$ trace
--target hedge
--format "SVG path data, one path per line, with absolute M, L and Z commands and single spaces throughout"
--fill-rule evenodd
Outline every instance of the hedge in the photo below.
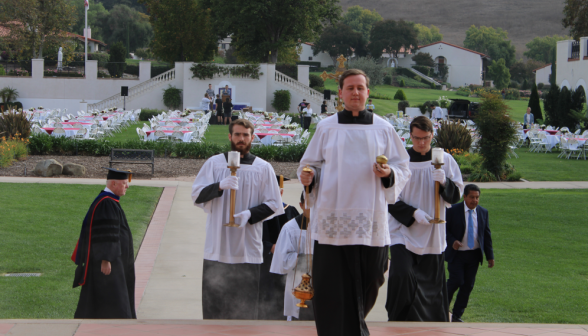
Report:
M 142 108 L 139 117 L 139 121 L 146 121 L 150 120 L 153 116 L 156 116 L 165 111 L 162 110 L 146 108 Z
M 155 141 L 129 140 L 124 142 L 101 139 L 97 140 L 80 140 L 63 137 L 53 137 L 46 134 L 35 134 L 29 138 L 28 150 L 31 155 L 72 155 L 109 156 L 112 148 L 129 149 L 141 149 L 154 150 L 155 157 L 173 157 L 191 159 L 206 159 L 214 155 L 226 152 L 231 150 L 229 144 L 223 145 L 205 142 L 197 143 L 188 143 L 168 141 Z M 299 162 L 306 150 L 307 144 L 298 144 L 286 146 L 256 146 L 251 149 L 251 153 L 265 160 L 284 162 Z
M 23 107 L 22 103 L 17 101 L 17 102 L 4 103 L 0 103 L 0 111 L 2 111 L 7 110 L 8 106 L 16 106 L 17 109 L 22 108 L 24 108 Z

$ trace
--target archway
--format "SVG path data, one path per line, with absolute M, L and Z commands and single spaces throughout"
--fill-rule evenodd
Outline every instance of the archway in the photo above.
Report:
M 586 96 L 587 88 L 588 88 L 584 80 L 582 79 L 581 79 L 576 83 L 575 88 L 576 91 L 581 88 L 584 93 L 584 103 L 588 104 L 587 98 Z
M 447 80 L 448 76 L 448 65 L 447 59 L 443 56 L 437 56 L 434 61 L 435 63 L 435 73 L 437 74 L 445 80 Z
M 572 88 L 568 81 L 566 80 L 565 80 L 561 83 L 560 88 L 560 89 L 564 87 L 566 87 L 570 90 L 572 90 Z

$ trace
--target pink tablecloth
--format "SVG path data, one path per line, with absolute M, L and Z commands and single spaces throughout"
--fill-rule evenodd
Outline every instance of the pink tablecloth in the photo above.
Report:
M 171 130 L 159 130 L 167 134 L 171 134 L 177 131 Z M 145 132 L 148 136 L 153 133 L 157 131 L 153 130 L 151 131 L 147 131 Z M 181 132 L 185 134 L 188 133 L 193 132 L 191 131 L 183 130 L 179 132 Z
M 55 129 L 55 127 L 45 127 L 41 129 L 44 129 L 48 134 L 52 134 L 52 133 Z M 66 131 L 76 131 L 80 130 L 80 128 L 62 128 Z
M 546 132 L 550 134 L 550 135 L 554 135 L 559 131 L 555 130 L 543 130 Z M 530 129 L 526 129 L 525 128 L 524 133 L 527 133 L 529 130 Z
M 91 125 L 94 123 L 88 122 L 61 122 L 62 125 L 71 125 L 78 124 L 78 123 L 82 125 Z

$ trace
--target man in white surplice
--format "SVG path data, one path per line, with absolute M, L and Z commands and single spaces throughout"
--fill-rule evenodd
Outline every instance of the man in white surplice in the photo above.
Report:
M 390 249 L 391 261 L 389 275 L 386 307 L 389 321 L 405 321 L 448 322 L 448 303 L 444 264 L 444 253 L 446 246 L 446 231 L 445 224 L 429 224 L 435 213 L 435 181 L 440 182 L 440 200 L 441 204 L 440 219 L 445 220 L 445 207 L 458 202 L 463 192 L 464 186 L 459 166 L 450 154 L 443 152 L 444 164 L 441 169 L 435 169 L 432 163 L 432 154 L 431 143 L 433 136 L 433 124 L 425 115 L 414 118 L 410 125 L 410 135 L 414 146 L 409 149 L 411 177 L 396 203 L 389 205 Z
M 298 173 L 302 184 L 312 187 L 310 198 L 312 235 L 315 240 L 312 275 L 315 294 L 313 302 L 318 335 L 370 335 L 364 319 L 375 303 L 379 288 L 385 281 L 384 274 L 387 269 L 387 248 L 389 241 L 387 214 L 387 203 L 394 203 L 410 176 L 408 165 L 409 158 L 401 140 L 390 123 L 364 109 L 369 93 L 369 79 L 362 70 L 350 69 L 341 75 L 339 81 L 339 96 L 345 104 L 345 110 L 323 120 L 317 125 L 317 129 L 302 158 Z M 376 164 L 377 155 L 386 155 L 389 164 Z M 302 172 L 307 164 L 313 172 Z M 319 179 L 314 180 L 314 174 L 320 174 Z
M 239 119 L 232 122 L 229 127 L 229 138 L 233 150 L 241 153 L 240 165 L 236 177 L 231 176 L 228 167 L 227 153 L 216 155 L 207 160 L 200 170 L 193 184 L 192 198 L 196 206 L 203 208 L 207 215 L 202 287 L 203 318 L 208 319 L 257 319 L 258 313 L 257 306 L 259 286 L 260 265 L 263 261 L 262 222 L 284 213 L 280 192 L 272 166 L 267 162 L 249 153 L 254 127 L 252 123 L 244 119 Z M 230 189 L 236 190 L 235 221 L 240 227 L 228 227 L 222 225 L 229 222 Z

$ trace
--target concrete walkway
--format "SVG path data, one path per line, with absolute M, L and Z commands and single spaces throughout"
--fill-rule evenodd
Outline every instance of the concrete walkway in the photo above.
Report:
M 193 177 L 172 179 L 146 180 L 133 180 L 131 185 L 161 187 L 165 188 L 137 258 L 137 310 L 139 321 L 121 323 L 88 321 L 4 321 L 0 325 L 0 335 L 35 335 L 34 330 L 47 331 L 40 323 L 51 324 L 57 335 L 151 335 L 155 333 L 173 335 L 219 335 L 255 335 L 263 333 L 259 327 L 246 331 L 241 325 L 252 324 L 258 327 L 263 324 L 266 335 L 316 335 L 312 323 L 285 323 L 262 321 L 215 321 L 195 322 L 202 319 L 202 294 L 201 290 L 203 249 L 204 244 L 206 215 L 201 209 L 194 206 L 190 196 Z M 410 332 L 417 335 L 475 334 L 484 336 L 517 334 L 513 325 L 460 324 L 458 328 L 447 328 L 447 324 L 410 324 L 404 325 L 385 323 L 387 316 L 384 306 L 386 298 L 386 283 L 381 288 L 376 305 L 367 318 L 375 328 L 372 335 L 396 335 Z M 477 183 L 482 189 L 588 189 L 588 182 L 505 182 L 501 183 Z M 103 179 L 45 178 L 32 177 L 0 177 L 0 183 L 28 183 L 105 184 Z M 518 335 L 535 335 L 540 333 L 547 336 L 572 334 L 588 335 L 584 329 L 569 325 L 536 327 L 524 325 L 525 331 L 520 331 Z M 283 201 L 297 207 L 303 186 L 297 181 L 285 182 Z M 292 333 L 284 332 L 283 326 L 291 326 Z M 230 327 L 218 329 L 220 325 Z M 268 326 L 281 326 L 276 329 Z

